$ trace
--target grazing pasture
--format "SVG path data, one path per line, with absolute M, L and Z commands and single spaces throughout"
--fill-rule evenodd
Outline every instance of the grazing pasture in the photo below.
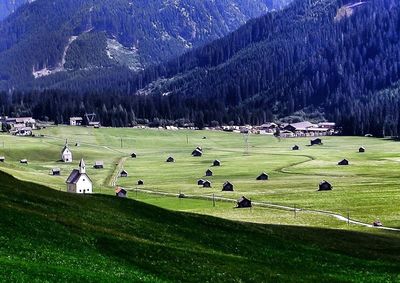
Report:
M 115 194 L 115 184 L 128 189 L 128 196 L 174 210 L 186 210 L 233 219 L 265 223 L 294 224 L 345 228 L 347 225 L 329 217 L 299 211 L 296 215 L 292 212 L 254 206 L 251 213 L 233 210 L 235 203 L 218 203 L 213 207 L 212 196 L 236 200 L 244 196 L 255 202 L 263 202 L 305 209 L 331 211 L 369 224 L 379 218 L 385 226 L 400 227 L 400 214 L 398 209 L 400 202 L 400 143 L 392 140 L 362 137 L 322 137 L 322 145 L 309 146 L 310 138 L 283 139 L 279 140 L 270 136 L 250 135 L 248 150 L 242 134 L 208 131 L 170 131 L 154 129 L 130 129 L 69 127 L 59 126 L 35 132 L 43 137 L 26 138 L 0 135 L 0 156 L 5 156 L 5 162 L 0 162 L 0 169 L 20 179 L 46 185 L 58 190 L 65 190 L 65 179 L 83 156 L 87 165 L 87 171 L 94 183 L 94 193 Z M 67 164 L 58 162 L 66 138 L 75 159 Z M 207 197 L 207 200 L 181 199 L 158 195 L 150 195 L 149 192 L 199 197 Z M 332 184 L 334 190 L 318 192 L 318 185 L 324 179 Z M 234 185 L 234 192 L 222 192 L 222 186 L 227 180 Z M 198 179 L 206 179 L 212 182 L 212 188 L 204 188 L 198 185 Z M 97 159 L 104 161 L 104 169 L 98 170 L 92 168 Z M 202 157 L 193 157 L 191 153 L 198 146 L 202 148 Z M 261 172 L 267 172 L 270 180 L 260 181 L 256 180 Z M 51 170 L 54 166 L 61 169 L 61 176 L 51 176 Z M 122 169 L 130 173 L 127 178 L 117 178 Z M 338 162 L 346 158 L 350 165 L 339 167 Z M 170 164 L 164 161 L 171 155 L 176 161 Z M 19 164 L 19 159 L 29 159 L 29 164 Z M 213 176 L 204 176 L 207 169 L 212 169 Z M 221 166 L 212 166 L 215 160 L 221 160 Z M 292 151 L 293 145 L 298 145 L 300 150 Z M 364 147 L 366 152 L 359 152 L 359 147 Z M 137 185 L 139 180 L 144 180 L 144 185 Z M 131 158 L 132 151 L 136 154 L 137 158 Z

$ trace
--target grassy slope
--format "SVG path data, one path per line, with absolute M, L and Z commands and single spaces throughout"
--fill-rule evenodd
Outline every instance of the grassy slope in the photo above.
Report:
M 126 281 L 157 282 L 174 281 L 197 282 L 241 282 L 245 281 L 262 282 L 299 282 L 303 281 L 324 282 L 387 282 L 400 280 L 398 273 L 400 266 L 400 243 L 397 237 L 379 236 L 353 232 L 232 222 L 212 217 L 173 212 L 131 200 L 102 195 L 80 196 L 59 192 L 35 184 L 22 182 L 0 172 L 1 183 L 0 188 L 0 281 L 100 281 L 105 282 Z

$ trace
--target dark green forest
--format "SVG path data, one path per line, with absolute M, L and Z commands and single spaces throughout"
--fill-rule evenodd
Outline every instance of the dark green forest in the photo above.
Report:
M 297 0 L 284 10 L 270 13 L 263 17 L 252 20 L 228 36 L 196 49 L 165 63 L 148 67 L 142 72 L 134 73 L 122 67 L 99 70 L 95 72 L 75 72 L 71 75 L 62 73 L 35 82 L 35 92 L 26 90 L 4 94 L 2 99 L 3 113 L 14 114 L 29 114 L 39 118 L 53 119 L 60 123 L 67 121 L 68 117 L 86 112 L 96 112 L 103 125 L 128 126 L 144 119 L 156 122 L 181 119 L 194 122 L 197 126 L 228 123 L 243 124 L 259 124 L 288 117 L 300 111 L 310 115 L 317 112 L 322 114 L 326 119 L 335 121 L 342 127 L 345 134 L 358 135 L 369 133 L 379 136 L 400 134 L 400 99 L 399 95 L 400 65 L 400 2 L 393 0 L 355 1 L 333 0 Z

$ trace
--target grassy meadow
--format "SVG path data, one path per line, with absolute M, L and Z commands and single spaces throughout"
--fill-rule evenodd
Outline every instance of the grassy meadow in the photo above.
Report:
M 164 209 L 130 199 L 125 199 L 99 194 L 85 196 L 56 191 L 37 184 L 20 181 L 7 174 L 0 172 L 0 282 L 330 282 L 399 282 L 400 256 L 399 234 L 378 235 L 362 232 L 305 227 L 237 222 L 196 214 L 178 212 Z M 174 198 L 169 204 L 178 206 L 178 199 Z M 194 207 L 202 204 L 194 201 Z M 188 205 L 182 201 L 181 206 Z M 252 212 L 242 210 L 247 214 Z
M 170 131 L 154 129 L 126 129 L 104 128 L 100 129 L 59 126 L 35 132 L 43 137 L 28 138 L 0 135 L 0 155 L 6 156 L 6 163 L 0 163 L 0 169 L 20 179 L 48 186 L 57 190 L 66 191 L 65 181 L 71 170 L 77 167 L 80 158 L 84 158 L 88 168 L 88 173 L 94 182 L 94 192 L 113 195 L 114 187 L 110 185 L 121 168 L 129 172 L 129 178 L 117 178 L 117 184 L 129 189 L 129 197 L 169 209 L 212 215 L 229 219 L 253 222 L 339 228 L 348 229 L 347 224 L 327 216 L 300 212 L 295 215 L 290 211 L 256 207 L 251 210 L 234 210 L 234 203 L 218 202 L 214 208 L 211 200 L 185 199 L 135 192 L 135 188 L 163 193 L 207 197 L 215 196 L 236 199 L 243 195 L 256 201 L 306 209 L 326 210 L 345 215 L 349 213 L 351 218 L 368 223 L 378 218 L 387 226 L 400 228 L 400 217 L 399 212 L 400 194 L 398 182 L 400 175 L 400 143 L 390 140 L 362 137 L 325 137 L 322 146 L 308 146 L 310 138 L 283 139 L 279 140 L 271 136 L 249 135 L 247 148 L 243 134 L 207 131 Z M 67 138 L 74 156 L 74 161 L 71 165 L 58 162 L 61 150 Z M 320 180 L 326 180 L 332 183 L 334 190 L 329 192 L 316 192 Z M 200 177 L 212 181 L 212 188 L 207 189 L 197 186 L 197 181 Z M 228 180 L 234 184 L 235 192 L 221 192 L 222 184 Z M 192 157 L 191 152 L 197 146 L 202 146 L 204 153 L 202 157 Z M 99 171 L 91 168 L 96 160 L 104 160 L 105 168 Z M 270 181 L 256 181 L 256 177 L 262 172 L 269 173 Z M 61 177 L 50 176 L 50 168 L 61 167 Z M 350 161 L 350 166 L 338 166 L 337 162 L 345 158 Z M 212 163 L 216 159 L 221 161 L 222 167 L 213 167 Z M 213 177 L 204 177 L 206 169 L 212 169 Z M 28 158 L 29 165 L 18 164 L 22 158 Z M 176 158 L 174 163 L 165 163 L 168 156 Z M 136 186 L 138 179 L 144 179 L 145 186 Z M 295 143 L 301 147 L 299 151 L 290 150 Z M 358 153 L 359 146 L 367 148 L 365 153 Z M 136 159 L 129 158 L 132 152 L 138 154 Z M 373 230 L 367 228 L 351 227 L 360 230 Z

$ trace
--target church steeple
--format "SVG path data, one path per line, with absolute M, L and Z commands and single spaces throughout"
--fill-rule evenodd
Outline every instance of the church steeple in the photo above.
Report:
M 86 174 L 86 166 L 84 161 L 83 158 L 82 158 L 79 164 L 79 173 L 84 174 Z

